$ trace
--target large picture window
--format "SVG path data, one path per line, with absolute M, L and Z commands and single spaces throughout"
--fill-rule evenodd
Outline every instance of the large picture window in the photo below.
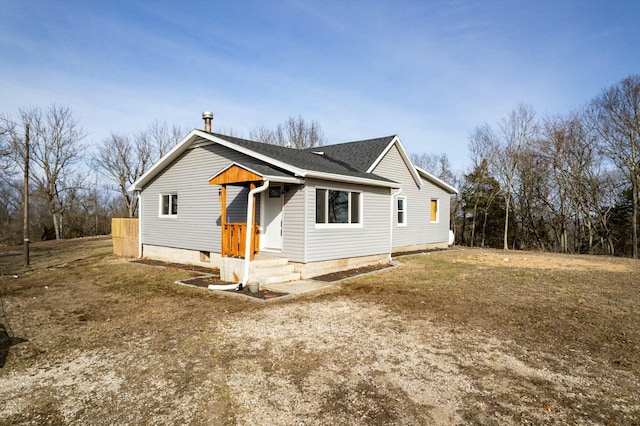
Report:
M 161 194 L 160 197 L 161 198 L 160 203 L 160 216 L 177 216 L 178 212 L 178 195 L 174 193 L 175 194 Z
M 316 224 L 359 224 L 361 215 L 361 193 L 357 192 L 323 189 L 316 189 Z

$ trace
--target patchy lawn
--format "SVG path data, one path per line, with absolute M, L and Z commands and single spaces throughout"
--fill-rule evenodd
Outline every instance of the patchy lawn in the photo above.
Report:
M 417 424 L 640 424 L 640 262 L 627 259 L 465 249 L 402 257 L 403 267 L 345 281 L 327 291 L 261 304 L 201 289 L 175 285 L 174 280 L 195 276 L 191 271 L 134 264 L 112 256 L 109 239 L 85 239 L 56 243 L 34 243 L 33 266 L 24 271 L 20 248 L 0 249 L 0 295 L 13 337 L 29 340 L 10 347 L 0 378 L 0 424 L 271 424 L 353 424 L 358 425 Z

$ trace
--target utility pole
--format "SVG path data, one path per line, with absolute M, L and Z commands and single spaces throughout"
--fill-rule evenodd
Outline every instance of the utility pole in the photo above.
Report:
M 30 147 L 29 134 L 29 123 L 25 123 L 25 150 L 24 159 L 25 163 L 24 170 L 24 212 L 23 217 L 24 253 L 24 260 L 25 266 L 28 266 L 30 262 L 29 243 L 30 242 L 29 235 L 29 151 Z

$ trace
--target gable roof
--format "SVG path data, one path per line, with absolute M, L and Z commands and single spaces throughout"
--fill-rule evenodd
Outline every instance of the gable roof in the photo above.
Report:
M 385 178 L 355 167 L 351 164 L 335 160 L 316 152 L 323 152 L 325 147 L 301 150 L 258 142 L 214 133 L 210 135 L 220 138 L 265 157 L 262 161 L 276 160 L 289 165 L 294 165 L 301 170 L 315 172 L 334 174 L 360 178 L 377 180 L 383 182 L 393 182 Z
M 151 180 L 174 161 L 178 159 L 187 149 L 212 143 L 216 143 L 246 155 L 258 161 L 247 161 L 247 165 L 256 170 L 267 168 L 267 174 L 272 176 L 279 175 L 283 178 L 290 177 L 305 177 L 384 187 L 397 188 L 399 184 L 383 177 L 357 169 L 351 165 L 338 162 L 309 150 L 300 150 L 257 142 L 229 136 L 194 129 L 129 187 L 130 191 L 142 190 Z
M 396 145 L 404 161 L 418 186 L 422 186 L 422 177 L 452 194 L 459 193 L 456 189 L 430 173 L 414 165 L 409 158 L 397 135 L 371 139 L 317 147 L 300 150 L 194 129 L 129 187 L 130 191 L 142 190 L 153 178 L 189 148 L 216 143 L 249 156 L 253 160 L 243 161 L 244 165 L 264 176 L 283 181 L 300 182 L 299 178 L 307 177 L 394 188 L 400 187 L 398 183 L 372 173 L 374 169 L 391 148 Z
M 329 158 L 333 161 L 341 163 L 370 175 L 393 146 L 396 146 L 406 166 L 418 187 L 422 187 L 422 181 L 414 165 L 410 159 L 397 135 L 394 135 L 386 137 L 357 141 L 306 149 L 308 151 L 321 151 Z

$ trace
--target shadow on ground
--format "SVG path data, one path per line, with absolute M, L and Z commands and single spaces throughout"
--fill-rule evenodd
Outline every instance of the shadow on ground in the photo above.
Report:
M 3 368 L 7 357 L 8 356 L 10 347 L 28 341 L 27 339 L 18 338 L 9 335 L 4 325 L 0 324 L 0 368 Z

